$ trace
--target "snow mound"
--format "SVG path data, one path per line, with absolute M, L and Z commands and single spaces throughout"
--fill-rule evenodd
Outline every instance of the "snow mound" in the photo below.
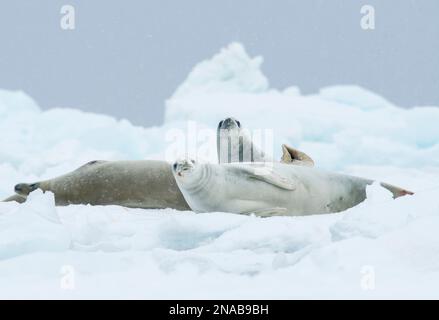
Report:
M 223 49 L 210 60 L 203 61 L 195 66 L 186 79 L 177 89 L 172 98 L 176 98 L 190 94 L 197 94 L 199 90 L 210 92 L 245 92 L 254 93 L 263 92 L 268 89 L 268 81 L 259 68 L 264 60 L 261 56 L 253 58 L 249 57 L 244 48 L 240 43 L 233 43 Z
M 364 110 L 372 110 L 376 109 L 390 107 L 394 107 L 391 103 L 382 97 L 372 92 L 358 86 L 352 85 L 345 85 L 343 86 L 334 86 L 323 88 L 319 91 L 319 96 L 325 99 L 331 100 L 349 106 L 353 106 L 357 108 L 361 108 Z
M 21 91 L 11 91 L 0 89 L 0 117 L 4 119 L 10 114 L 31 113 L 35 113 L 40 110 L 38 106 L 34 100 L 28 95 Z
M 318 167 L 380 180 L 413 190 L 415 195 L 392 200 L 390 193 L 378 184 L 368 187 L 366 201 L 342 213 L 318 216 L 261 218 L 222 213 L 200 214 L 170 210 L 151 210 L 131 209 L 115 206 L 78 206 L 54 207 L 53 194 L 34 192 L 25 204 L 0 203 L 0 298 L 241 298 L 438 298 L 439 272 L 439 125 L 439 107 L 399 108 L 378 95 L 358 86 L 336 86 L 324 88 L 317 94 L 302 95 L 299 88 L 292 86 L 284 90 L 270 89 L 266 78 L 260 70 L 262 58 L 251 58 L 240 43 L 230 45 L 212 58 L 198 64 L 166 103 L 165 124 L 146 129 L 108 116 L 61 108 L 42 111 L 32 99 L 22 92 L 0 91 L 0 199 L 9 196 L 16 182 L 32 182 L 62 174 L 91 160 L 146 159 L 165 159 L 171 161 L 179 155 L 203 149 L 207 161 L 216 161 L 216 126 L 219 120 L 232 116 L 238 118 L 245 127 L 274 137 L 274 158 L 280 158 L 280 144 L 286 143 L 306 152 L 314 159 Z

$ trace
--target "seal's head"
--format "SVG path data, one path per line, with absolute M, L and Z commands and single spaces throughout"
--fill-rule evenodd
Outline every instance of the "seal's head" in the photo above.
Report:
M 39 183 L 28 184 L 26 183 L 19 183 L 21 184 L 17 184 L 14 188 L 16 193 L 22 196 L 26 196 L 28 195 L 35 190 L 39 188 Z
M 203 187 L 209 180 L 210 175 L 210 171 L 208 165 L 195 162 L 194 160 L 179 160 L 173 164 L 172 168 L 175 179 L 184 195 L 187 192 L 197 192 L 197 190 Z
M 185 160 L 180 160 L 175 162 L 173 165 L 173 174 L 180 178 L 184 178 L 189 176 L 194 172 L 196 168 L 196 164 L 194 160 L 190 159 L 183 159 Z
M 212 165 L 207 163 L 199 163 L 192 160 L 179 160 L 172 165 L 172 170 L 177 184 L 185 199 L 193 211 L 198 212 L 204 212 L 202 207 L 199 206 L 199 199 L 209 198 L 213 188 L 211 179 L 212 175 Z
M 239 121 L 231 117 L 229 117 L 219 122 L 218 126 L 218 130 L 233 130 L 240 129 L 241 127 L 241 125 Z

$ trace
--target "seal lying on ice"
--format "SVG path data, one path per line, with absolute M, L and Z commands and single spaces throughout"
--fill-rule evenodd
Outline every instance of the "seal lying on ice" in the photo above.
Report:
M 249 214 L 253 213 L 259 216 L 288 215 L 294 216 L 340 212 L 361 203 L 366 197 L 366 186 L 374 182 L 371 180 L 319 170 L 309 166 L 280 163 L 239 163 L 215 164 L 199 164 L 192 160 L 177 161 L 173 166 L 173 172 L 178 185 L 190 207 L 196 212 L 226 212 L 242 214 Z M 382 182 L 381 185 L 393 193 L 394 198 L 408 194 L 414 193 Z
M 15 186 L 16 194 L 6 199 L 5 201 L 25 202 L 29 193 L 37 189 L 54 192 L 56 205 L 82 204 L 103 205 L 118 205 L 139 208 L 171 208 L 179 210 L 190 210 L 174 179 L 170 163 L 163 161 L 141 160 L 139 161 L 92 161 L 69 173 L 55 178 L 30 184 L 22 183 Z M 228 118 L 220 122 L 220 126 L 224 123 L 224 129 L 228 129 L 227 134 L 235 136 L 241 132 L 241 127 L 236 120 Z M 233 141 L 226 157 L 227 159 L 236 158 L 231 154 L 239 149 L 238 142 Z M 262 153 L 257 147 L 253 147 L 251 141 L 245 140 L 256 154 Z M 229 129 L 227 125 L 236 125 L 237 126 Z M 228 139 L 226 134 L 220 139 Z
M 29 193 L 37 189 L 54 192 L 56 205 L 82 204 L 101 205 L 118 205 L 136 208 L 172 208 L 180 210 L 190 210 L 178 187 L 172 175 L 170 164 L 164 161 L 142 160 L 138 161 L 92 161 L 71 172 L 56 178 L 31 184 L 22 183 L 15 186 L 15 190 L 24 202 Z

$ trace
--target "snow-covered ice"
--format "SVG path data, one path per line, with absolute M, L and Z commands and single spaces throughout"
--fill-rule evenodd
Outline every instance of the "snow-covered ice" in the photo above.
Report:
M 200 214 L 170 210 L 151 210 L 131 209 L 115 206 L 78 206 L 55 207 L 53 193 L 33 192 L 25 204 L 0 202 L 0 298 L 303 298 L 439 298 L 439 125 L 439 107 L 427 106 L 402 109 L 374 93 L 354 85 L 331 86 L 311 95 L 302 95 L 296 85 L 283 89 L 271 88 L 261 69 L 262 57 L 250 58 L 241 44 L 233 43 L 212 58 L 197 65 L 166 103 L 165 123 L 161 127 L 142 128 L 108 116 L 61 108 L 42 111 L 36 102 L 25 93 L 0 90 L 0 199 L 11 195 L 15 183 L 35 181 L 56 176 L 76 168 L 88 161 L 98 159 L 174 159 L 181 150 L 173 150 L 179 132 L 198 131 L 195 150 L 207 148 L 201 157 L 206 161 L 216 161 L 214 140 L 206 132 L 215 132 L 218 121 L 228 116 L 235 116 L 248 129 L 272 129 L 276 147 L 286 142 L 310 154 L 318 166 L 330 170 L 386 181 L 415 191 L 415 195 L 393 200 L 388 192 L 375 183 L 367 189 L 368 199 L 356 207 L 342 213 L 318 216 L 261 218 L 222 213 Z M 275 147 L 275 158 L 280 158 L 280 148 Z

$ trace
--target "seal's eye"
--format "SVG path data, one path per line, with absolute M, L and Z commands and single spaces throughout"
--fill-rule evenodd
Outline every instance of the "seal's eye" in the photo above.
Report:
M 194 165 L 195 163 L 195 161 L 191 159 L 191 161 Z
M 221 128 L 223 123 L 223 121 L 222 119 L 219 123 L 218 128 Z
M 173 169 L 176 170 L 177 168 L 177 163 L 174 163 L 173 165 Z
M 236 122 L 239 128 L 241 128 L 241 126 L 240 121 L 236 120 Z

